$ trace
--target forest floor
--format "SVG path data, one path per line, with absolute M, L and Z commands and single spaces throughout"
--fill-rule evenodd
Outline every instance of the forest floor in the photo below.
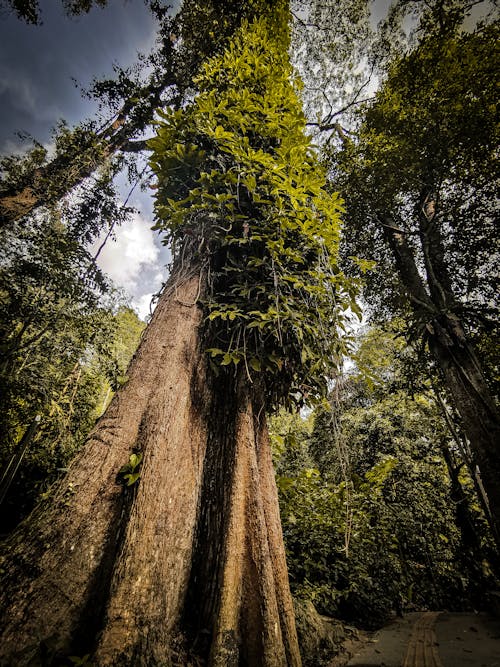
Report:
M 420 667 L 500 667 L 500 621 L 486 614 L 437 612 L 407 613 L 403 618 L 399 618 L 375 633 L 364 633 L 344 647 L 346 651 L 343 661 L 339 656 L 329 667 Z

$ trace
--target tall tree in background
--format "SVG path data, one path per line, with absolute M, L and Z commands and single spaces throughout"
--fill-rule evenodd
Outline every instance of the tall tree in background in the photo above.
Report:
M 383 314 L 409 309 L 411 330 L 429 349 L 441 373 L 450 398 L 457 411 L 481 472 L 497 527 L 500 523 L 500 484 L 499 416 L 486 373 L 472 344 L 488 335 L 495 322 L 494 241 L 496 169 L 495 153 L 498 142 L 498 128 L 495 118 L 496 97 L 494 72 L 498 66 L 498 24 L 479 25 L 473 33 L 460 31 L 468 4 L 461 2 L 434 2 L 421 19 L 422 37 L 416 48 L 393 64 L 374 102 L 363 113 L 363 121 L 354 141 L 344 140 L 344 148 L 336 165 L 345 185 L 349 223 L 346 227 L 347 252 L 378 261 L 378 268 L 368 280 L 367 298 Z
M 300 665 L 265 417 L 267 410 L 280 404 L 327 392 L 327 378 L 342 348 L 333 332 L 343 311 L 352 303 L 353 291 L 336 267 L 339 202 L 325 191 L 323 174 L 304 131 L 305 121 L 294 88 L 287 54 L 288 16 L 286 2 L 262 3 L 260 21 L 245 24 L 221 56 L 207 62 L 196 82 L 200 94 L 184 110 L 164 112 L 151 163 L 158 176 L 157 223 L 175 244 L 173 272 L 128 373 L 129 377 L 52 497 L 10 540 L 2 589 L 3 627 L 0 656 L 21 665 L 75 653 L 92 653 L 98 665 L 186 664 L 192 654 L 211 664 Z

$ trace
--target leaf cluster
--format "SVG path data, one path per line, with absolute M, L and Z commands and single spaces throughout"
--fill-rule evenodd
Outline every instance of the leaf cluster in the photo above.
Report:
M 406 297 L 393 260 L 384 240 L 384 231 L 377 216 L 386 212 L 402 232 L 418 266 L 423 269 L 425 253 L 434 253 L 434 278 L 427 276 L 427 282 L 440 281 L 447 294 L 447 307 L 455 311 L 471 328 L 495 319 L 497 287 L 493 260 L 497 241 L 495 230 L 495 207 L 498 172 L 496 153 L 498 142 L 498 126 L 496 112 L 496 71 L 498 67 L 498 25 L 494 23 L 476 31 L 424 37 L 415 49 L 392 64 L 374 102 L 360 113 L 361 123 L 356 138 L 345 143 L 343 151 L 333 158 L 336 177 L 342 184 L 347 203 L 349 224 L 345 226 L 345 252 L 377 260 L 377 270 L 368 276 L 366 296 L 383 317 L 403 312 Z M 433 203 L 432 224 L 427 234 L 420 228 L 425 196 Z M 439 242 L 443 249 L 434 250 Z
M 4 6 L 17 15 L 17 17 L 29 24 L 38 25 L 42 24 L 43 20 L 43 13 L 40 8 L 39 0 L 0 0 L 0 8 L 1 10 Z M 98 6 L 103 7 L 107 4 L 108 0 L 61 0 L 61 4 L 65 12 L 69 16 L 76 16 L 84 13 L 88 13 L 93 6 Z
M 128 487 L 136 484 L 139 479 L 141 473 L 139 469 L 142 461 L 142 453 L 134 453 L 130 455 L 128 463 L 123 466 L 119 471 L 119 477 L 122 482 Z

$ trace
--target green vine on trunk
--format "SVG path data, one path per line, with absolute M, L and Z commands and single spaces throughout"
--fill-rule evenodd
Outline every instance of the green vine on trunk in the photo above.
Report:
M 134 453 L 130 455 L 128 463 L 121 467 L 118 474 L 119 479 L 125 486 L 129 487 L 137 483 L 140 477 L 141 473 L 139 469 L 142 461 L 142 453 Z
M 187 109 L 159 111 L 158 135 L 148 143 L 153 152 L 150 164 L 158 178 L 155 228 L 165 232 L 165 243 L 172 243 L 176 257 L 205 266 L 207 288 L 204 297 L 208 351 L 214 369 L 242 365 L 250 382 L 258 376 L 265 384 L 267 396 L 273 406 L 326 395 L 328 378 L 344 350 L 346 338 L 340 335 L 347 308 L 355 309 L 356 285 L 346 280 L 336 263 L 342 207 L 340 195 L 327 191 L 324 170 L 305 131 L 305 121 L 298 93 L 300 86 L 287 57 L 288 30 L 263 17 L 251 24 L 245 22 L 225 51 L 206 63 L 196 81 L 199 93 Z

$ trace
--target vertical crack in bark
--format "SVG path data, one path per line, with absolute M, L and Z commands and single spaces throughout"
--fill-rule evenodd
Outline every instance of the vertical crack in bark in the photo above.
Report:
M 259 410 L 260 417 L 255 418 L 258 422 L 257 431 L 257 455 L 263 502 L 263 513 L 265 518 L 269 545 L 270 558 L 272 565 L 280 625 L 286 656 L 286 664 L 290 666 L 300 666 L 301 662 L 298 645 L 293 602 L 290 591 L 280 514 L 278 498 L 266 419 L 264 414 Z
M 212 667 L 234 665 L 299 666 L 300 659 L 280 525 L 278 503 L 265 420 L 254 418 L 252 398 L 244 387 L 235 380 L 226 380 L 225 395 L 220 388 L 213 395 L 226 399 L 212 410 L 211 441 L 207 449 L 203 500 L 201 508 L 185 623 L 190 627 L 193 643 Z M 226 420 L 220 421 L 220 414 L 224 412 Z M 219 430 L 223 423 L 225 428 L 224 433 Z

